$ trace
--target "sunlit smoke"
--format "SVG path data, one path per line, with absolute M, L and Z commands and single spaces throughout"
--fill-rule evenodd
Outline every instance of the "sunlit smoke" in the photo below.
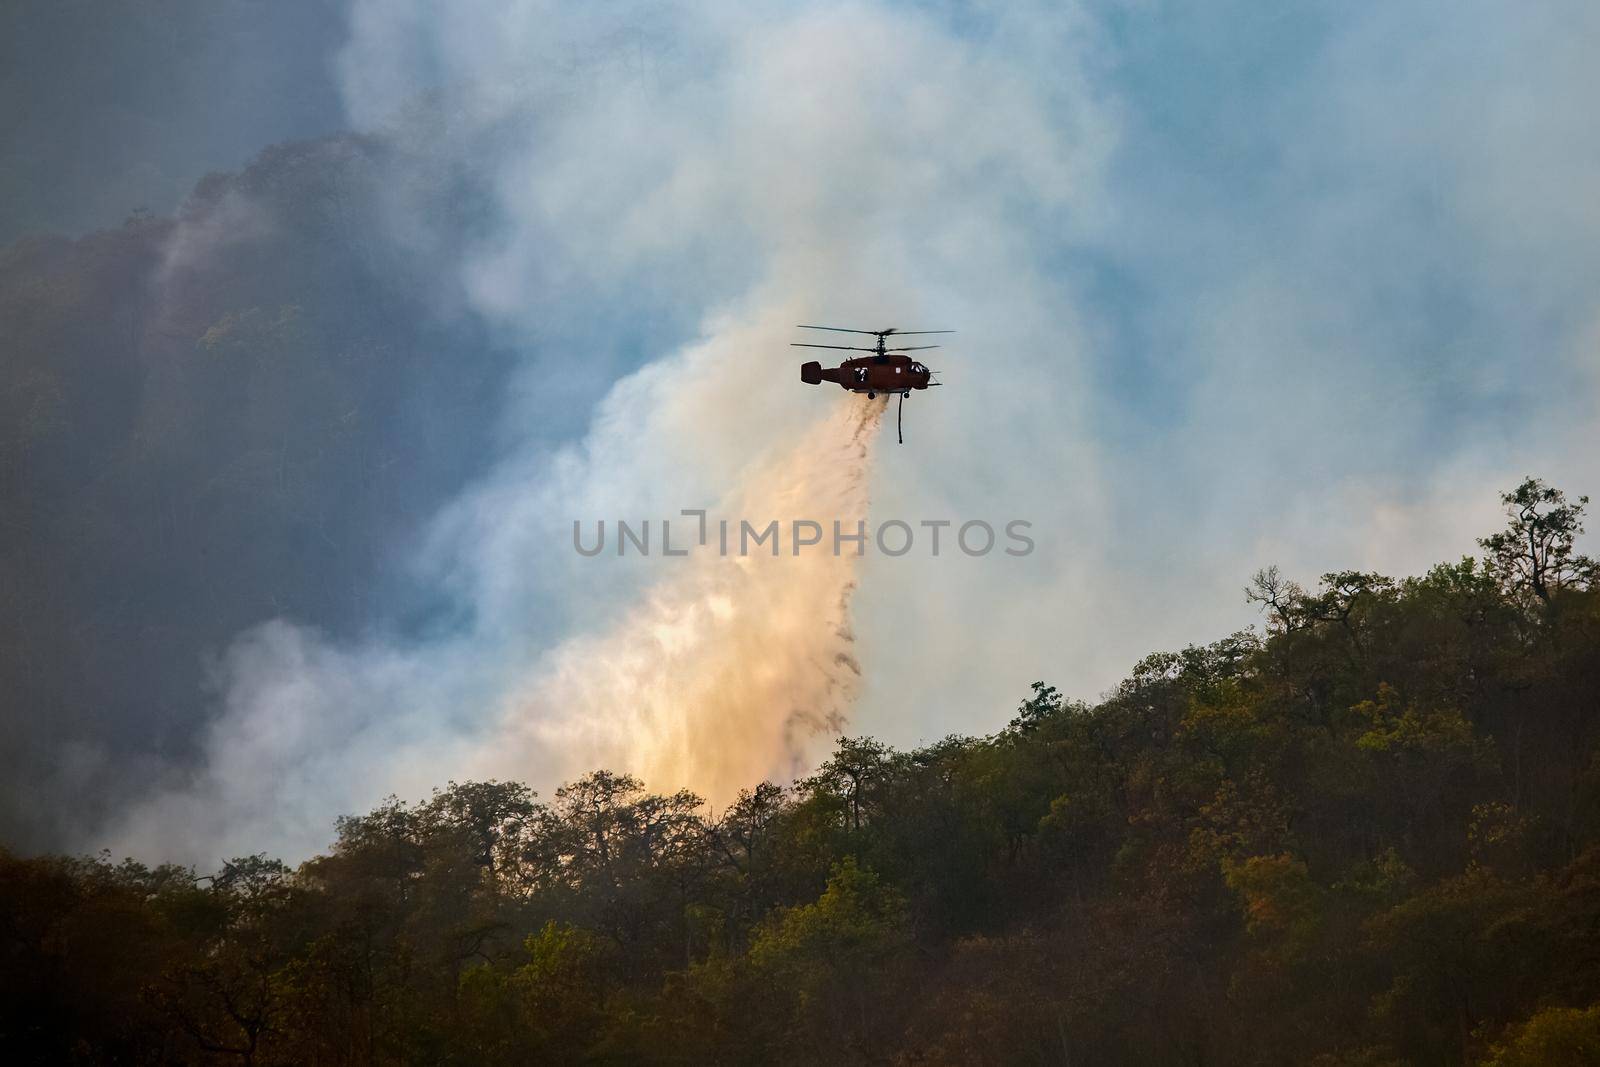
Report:
M 656 789 L 691 788 L 718 804 L 763 777 L 786 780 L 809 768 L 815 740 L 842 730 L 860 682 L 849 613 L 857 572 L 855 550 L 765 553 L 722 555 L 714 531 L 705 546 L 680 559 L 661 559 L 659 566 L 678 570 L 655 585 L 606 633 L 571 640 L 558 649 L 539 678 L 512 699 L 501 733 L 485 748 L 486 772 L 519 777 L 540 753 L 557 752 L 574 767 L 608 766 L 635 773 Z M 751 470 L 743 484 L 711 514 L 759 521 L 812 518 L 854 529 L 868 514 L 868 466 L 884 403 L 852 398 L 839 402 L 837 412 Z

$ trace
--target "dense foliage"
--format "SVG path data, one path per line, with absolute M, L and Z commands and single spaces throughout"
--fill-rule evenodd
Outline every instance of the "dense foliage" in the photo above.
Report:
M 693 794 L 653 795 L 630 777 L 599 771 L 542 800 L 518 783 L 452 783 L 419 805 L 394 801 L 339 823 L 332 850 L 294 869 L 261 856 L 235 860 L 213 876 L 106 860 L 0 857 L 0 1042 L 33 1062 L 309 1063 L 760 1062 L 1315 1064 L 1600 1063 L 1600 599 L 1594 563 L 1574 551 L 1584 508 L 1532 479 L 1507 496 L 1508 530 L 1482 541 L 1486 553 L 1401 581 L 1355 571 L 1328 575 L 1311 591 L 1264 570 L 1249 590 L 1266 612 L 1266 629 L 1144 660 L 1115 692 L 1091 707 L 1039 682 L 1003 732 L 900 753 L 866 738 L 843 738 L 817 773 L 787 789 L 763 783 L 712 815 Z

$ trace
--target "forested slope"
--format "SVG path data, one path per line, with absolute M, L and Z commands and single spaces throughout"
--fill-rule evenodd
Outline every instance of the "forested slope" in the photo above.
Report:
M 708 813 L 692 794 L 655 795 L 624 775 L 600 771 L 542 798 L 514 783 L 450 783 L 421 804 L 396 801 L 340 822 L 329 852 L 292 870 L 263 856 L 238 860 L 214 876 L 107 860 L 0 857 L 0 1041 L 27 1062 L 228 1063 L 597 1063 L 1560 1064 L 1600 1062 L 1600 602 L 1593 563 L 1574 552 L 1583 506 L 1532 480 L 1507 495 L 1508 529 L 1483 541 L 1484 554 L 1401 580 L 1347 571 L 1304 590 L 1269 569 L 1252 583 L 1264 628 L 1142 661 L 1117 690 L 1090 706 L 1037 683 L 1005 731 L 898 753 L 866 738 L 845 738 L 815 775 L 788 788 L 757 784 L 728 810 Z

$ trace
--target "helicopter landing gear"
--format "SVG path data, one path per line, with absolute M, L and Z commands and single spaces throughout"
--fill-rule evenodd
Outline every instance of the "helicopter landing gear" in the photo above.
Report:
M 876 393 L 869 391 L 867 394 L 867 399 L 871 400 L 876 398 Z

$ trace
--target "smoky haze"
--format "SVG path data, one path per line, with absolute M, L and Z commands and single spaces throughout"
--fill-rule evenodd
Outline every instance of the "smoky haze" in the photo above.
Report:
M 0 14 L 0 243 L 40 231 L 72 234 L 118 225 L 132 213 L 169 214 L 204 173 L 238 168 L 270 143 L 336 132 L 345 125 L 331 62 L 344 38 L 343 5 L 327 0 L 277 5 L 238 0 L 162 0 L 158 3 L 65 1 L 8 4 Z
M 28 522 L 8 526 L 6 656 L 21 744 L 7 823 L 35 841 L 195 861 L 263 849 L 299 858 L 324 844 L 334 815 L 472 774 L 524 778 L 543 788 L 599 765 L 712 796 L 805 766 L 815 724 L 909 741 L 996 727 L 1035 677 L 1092 696 L 1149 649 L 1206 640 L 1252 621 L 1237 588 L 1263 562 L 1305 575 L 1348 565 L 1398 571 L 1462 552 L 1499 521 L 1493 492 L 1533 469 L 1577 491 L 1595 487 L 1599 228 L 1590 197 L 1600 146 L 1579 105 L 1595 88 L 1584 50 L 1597 18 L 1576 3 L 1518 21 L 1485 4 L 1446 20 L 1415 4 L 1333 18 L 1322 4 L 1295 5 L 1280 18 L 1161 16 L 1116 4 L 983 7 L 467 4 L 353 3 L 332 68 L 351 135 L 273 147 L 236 176 L 207 180 L 182 212 L 74 243 L 23 240 L 5 253 L 4 318 L 23 339 L 9 373 L 6 495 Z M 1024 560 L 871 556 L 848 565 L 579 558 L 570 523 L 725 507 L 764 521 L 783 492 L 794 516 L 1033 521 L 1039 549 Z M 930 360 L 948 385 L 907 402 L 909 445 L 854 452 L 851 401 L 795 381 L 794 322 L 959 329 Z

